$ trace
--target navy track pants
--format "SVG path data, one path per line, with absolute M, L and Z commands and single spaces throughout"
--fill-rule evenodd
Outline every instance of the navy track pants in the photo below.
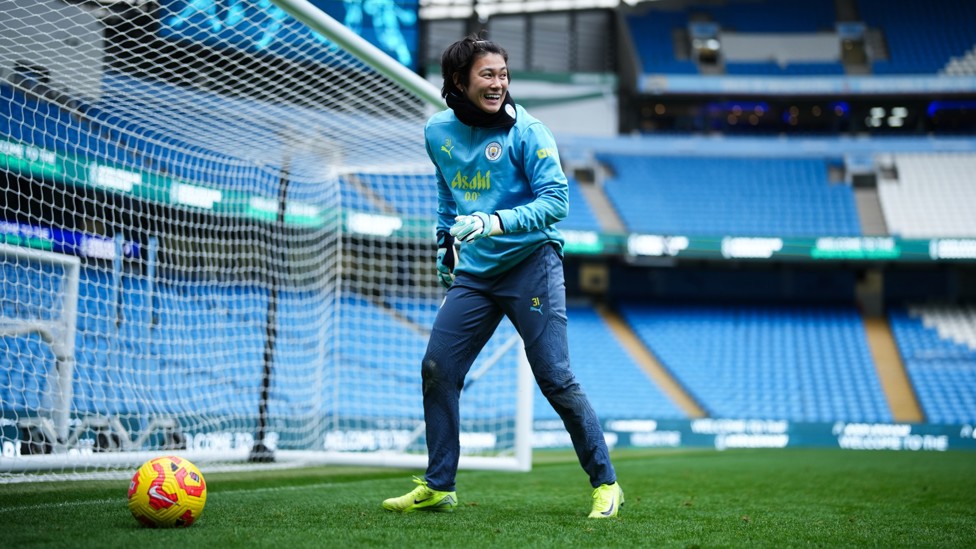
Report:
M 523 339 L 527 358 L 541 391 L 561 418 L 571 438 L 576 454 L 593 487 L 614 482 L 616 478 L 599 420 L 571 370 L 568 350 L 565 287 L 562 261 L 553 245 L 544 245 L 513 269 L 493 279 L 485 279 L 459 273 L 436 317 L 422 364 L 423 397 L 428 453 L 428 466 L 425 476 L 429 488 L 453 492 L 460 453 L 459 432 L 459 401 L 466 374 L 504 316 L 508 317 Z

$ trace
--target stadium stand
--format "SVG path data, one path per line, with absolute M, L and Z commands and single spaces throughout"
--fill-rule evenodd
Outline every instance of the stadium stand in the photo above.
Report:
M 5 414 L 17 414 L 40 407 L 46 385 L 47 373 L 54 370 L 56 359 L 51 348 L 38 333 L 24 336 L 0 336 L 0 413 Z M 13 262 L 4 262 L 0 271 L 0 301 L 3 305 L 0 322 L 6 323 L 10 319 L 25 319 L 47 321 L 56 318 L 59 308 L 54 301 L 56 285 L 54 281 L 61 276 L 60 270 L 48 265 L 34 265 L 29 269 L 26 262 L 16 266 Z
M 590 305 L 577 304 L 568 306 L 570 355 L 574 372 L 601 417 L 619 419 L 650 417 L 665 418 L 684 418 L 684 414 L 658 388 L 618 343 L 605 323 Z M 433 322 L 439 303 L 428 300 L 388 299 L 391 308 L 419 328 L 427 329 Z M 533 407 L 535 420 L 557 420 L 558 416 L 536 387 Z M 507 320 L 503 320 L 495 336 L 489 342 L 481 356 L 489 356 L 506 340 L 514 334 L 514 329 Z M 423 350 L 419 354 L 408 358 L 411 364 L 418 362 Z M 462 402 L 470 397 L 465 396 Z
M 369 334 L 383 333 L 385 341 L 391 335 L 398 339 L 383 343 L 383 348 L 389 347 L 389 355 L 381 359 L 388 364 L 384 367 L 396 372 L 397 382 L 417 387 L 421 386 L 420 368 L 427 344 L 427 335 L 439 308 L 440 300 L 387 296 L 380 302 L 362 300 L 356 304 L 371 311 L 370 319 L 343 318 L 342 322 L 354 334 L 355 326 Z M 499 395 L 490 394 L 491 387 L 495 387 L 500 377 L 513 374 L 504 368 L 488 368 L 490 359 L 498 353 L 510 353 L 515 351 L 505 349 L 505 345 L 516 333 L 510 323 L 504 319 L 471 368 L 461 401 L 462 417 L 473 419 L 491 418 L 496 408 L 488 404 L 493 399 L 497 399 Z M 344 346 L 344 356 L 353 361 L 369 360 L 372 365 L 376 359 L 371 357 L 362 357 L 362 348 L 376 346 L 375 337 Z M 418 390 L 415 400 L 405 403 L 402 409 L 390 410 L 393 414 L 403 418 L 422 419 L 421 395 Z M 347 380 L 350 389 L 344 393 L 351 395 L 377 394 L 361 385 L 365 383 L 386 383 L 382 380 L 370 381 L 374 376 L 367 368 L 365 377 Z M 370 402 L 368 407 L 376 414 L 376 407 L 387 403 Z M 504 395 L 514 401 L 516 394 Z M 366 412 L 367 403 L 360 404 Z M 405 353 L 405 348 L 414 350 Z M 536 401 L 535 410 L 539 409 Z
M 698 68 L 692 60 L 680 60 L 676 58 L 672 37 L 673 30 L 687 27 L 687 15 L 683 12 L 660 11 L 639 15 L 632 15 L 627 17 L 627 24 L 639 58 L 639 65 L 643 73 L 652 74 L 698 74 Z
M 860 317 L 853 307 L 721 305 L 665 305 L 625 304 L 619 309 L 636 332 L 677 380 L 690 392 L 713 418 L 772 418 L 804 422 L 861 421 L 869 422 L 891 421 L 891 416 L 873 366 Z
M 807 1 L 788 0 L 755 2 L 703 3 L 659 9 L 655 7 L 628 15 L 626 19 L 627 27 L 637 50 L 640 71 L 645 74 L 715 74 L 703 70 L 694 59 L 679 58 L 674 44 L 676 35 L 687 37 L 689 28 L 698 23 L 706 22 L 714 25 L 717 32 L 716 39 L 720 42 L 723 34 L 756 37 L 761 37 L 771 43 L 781 37 L 786 38 L 822 33 L 834 33 L 837 18 L 833 2 L 828 0 Z M 825 49 L 818 55 L 823 59 L 810 59 L 811 52 L 801 47 L 794 52 L 787 47 L 788 41 L 780 40 L 775 52 L 768 47 L 750 52 L 748 46 L 744 51 L 725 54 L 719 45 L 717 64 L 721 72 L 733 75 L 772 75 L 785 76 L 808 75 L 840 75 L 846 72 L 839 58 L 839 40 L 828 40 L 824 43 Z
M 99 415 L 137 413 L 140 403 L 165 401 L 170 413 L 229 414 L 234 413 L 253 414 L 257 400 L 259 376 L 247 371 L 247 367 L 262 364 L 267 296 L 255 290 L 239 286 L 214 286 L 186 294 L 161 283 L 148 293 L 145 280 L 126 275 L 118 282 L 106 270 L 87 268 L 82 271 L 80 291 L 74 389 L 74 406 L 79 412 Z M 278 341 L 277 350 L 292 367 L 278 372 L 274 403 L 308 406 L 307 378 L 295 383 L 292 379 L 303 374 L 302 357 L 315 350 L 293 348 L 289 339 L 295 332 L 288 329 Z M 233 379 L 233 385 L 219 385 L 210 381 L 212 353 L 207 359 L 200 355 L 204 350 L 186 346 L 186 341 L 208 341 L 206 350 L 211 353 L 216 349 L 226 368 L 242 370 Z M 31 338 L 2 338 L 7 345 L 30 345 L 30 352 L 22 355 L 36 357 L 31 363 L 45 371 L 53 367 L 53 357 L 47 344 L 40 344 Z M 304 301 L 308 296 L 286 294 L 280 297 L 285 308 Z M 197 394 L 185 394 L 186 378 L 196 379 Z M 18 401 L 3 397 L 3 410 L 8 411 Z M 7 368 L 9 372 L 24 372 L 23 365 Z M 148 387 L 147 393 L 136 393 L 136 387 Z M 142 297 L 154 294 L 152 304 Z M 296 331 L 305 323 L 294 321 Z M 172 394 L 182 394 L 181 398 L 173 399 Z M 35 285 L 43 283 L 40 279 L 29 284 Z M 12 352 L 4 357 L 18 356 Z
M 949 62 L 944 69 L 944 74 L 948 76 L 971 76 L 976 75 L 976 44 L 961 56 L 951 58 Z
M 356 296 L 348 296 L 343 299 L 356 307 L 352 310 L 363 312 L 340 319 L 340 359 L 353 366 L 355 375 L 342 377 L 337 395 L 339 400 L 332 402 L 328 409 L 341 407 L 347 415 L 367 417 L 377 413 L 377 404 L 391 412 L 393 417 L 416 419 L 422 418 L 422 396 L 420 391 L 410 394 L 404 401 L 392 402 L 385 398 L 383 402 L 375 402 L 363 396 L 370 394 L 396 394 L 382 387 L 386 385 L 409 385 L 421 387 L 420 360 L 426 347 L 426 338 L 416 331 L 367 299 Z M 374 337 L 382 332 L 383 338 Z
M 877 60 L 872 63 L 872 71 L 877 74 L 931 74 L 944 73 L 953 59 L 961 58 L 976 45 L 976 28 L 972 23 L 976 18 L 976 5 L 966 0 L 945 0 L 926 3 L 914 2 L 910 0 L 858 0 L 857 4 L 861 17 L 869 26 L 883 30 L 888 53 L 888 60 Z
M 959 237 L 976 236 L 976 218 L 973 214 L 973 208 L 976 204 L 976 188 L 972 183 L 972 177 L 976 170 L 976 154 L 932 153 L 916 154 L 903 153 L 883 156 L 881 162 L 886 169 L 882 169 L 878 184 L 878 195 L 881 202 L 889 232 L 908 238 Z
M 613 175 L 605 183 L 605 191 L 630 231 L 657 234 L 710 235 L 796 236 L 826 235 L 853 236 L 861 233 L 852 191 L 849 185 L 829 183 L 826 159 L 704 157 L 601 154 L 599 160 L 608 164 Z
M 419 175 L 389 174 L 351 174 L 343 177 L 341 188 L 344 206 L 356 211 L 392 213 L 416 217 L 429 217 L 436 209 L 435 179 L 431 168 L 430 173 Z M 407 196 L 411 197 L 422 196 L 426 200 L 405 200 Z M 421 192 L 410 192 L 410 189 L 403 189 L 404 185 Z
M 891 326 L 918 399 L 925 413 L 927 422 L 939 424 L 970 424 L 976 421 L 976 337 L 976 310 L 971 306 L 925 305 L 911 305 L 904 307 L 894 307 L 888 314 Z
M 71 110 L 52 100 L 0 83 L 0 132 L 12 139 L 51 150 L 135 170 L 149 170 L 187 181 L 206 182 L 208 186 L 226 190 L 245 191 L 275 197 L 281 173 L 276 169 L 245 168 L 234 158 L 238 150 L 253 150 L 253 135 L 245 140 L 240 126 L 250 118 L 266 117 L 270 114 L 250 102 L 109 71 L 103 77 L 103 96 L 94 104 L 75 101 Z M 290 136 L 291 130 L 284 121 L 278 134 L 259 136 L 277 144 L 273 149 L 259 152 L 271 156 L 277 165 L 284 163 L 287 156 L 292 172 L 322 167 L 306 165 L 310 161 L 291 141 L 305 138 Z M 271 116 L 285 120 L 306 117 L 314 127 L 315 114 L 280 105 Z M 364 120 L 332 115 L 328 123 L 354 127 L 363 126 Z M 145 102 L 153 104 L 151 116 L 139 108 L 125 108 Z M 159 117 L 172 122 L 165 127 L 159 126 Z M 302 145 L 327 149 L 327 143 Z M 301 193 L 301 188 L 292 188 L 291 193 Z M 310 199 L 292 194 L 295 199 Z M 112 105 L 110 113 L 103 105 Z M 394 133 L 397 128 L 384 128 Z M 364 157 L 359 162 L 368 165 Z M 366 204 L 357 198 L 356 204 Z
M 845 69 L 840 63 L 820 62 L 795 62 L 784 64 L 774 61 L 758 62 L 736 61 L 726 61 L 725 66 L 728 75 L 780 75 L 784 76 L 815 75 L 841 75 L 845 73 Z
M 570 208 L 568 216 L 558 225 L 560 229 L 565 229 L 585 231 L 600 231 L 602 227 L 588 201 L 580 188 L 581 183 L 574 177 L 567 174 L 568 192 Z
M 949 75 L 976 75 L 976 36 L 971 21 L 976 20 L 976 6 L 964 0 L 941 0 L 924 4 L 908 0 L 856 0 L 853 11 L 868 29 L 879 34 L 878 51 L 872 51 L 869 61 L 871 72 L 880 75 L 936 74 Z M 789 1 L 703 3 L 666 9 L 653 8 L 629 15 L 626 21 L 638 53 L 643 74 L 697 74 L 701 71 L 693 60 L 677 59 L 673 40 L 674 32 L 685 31 L 695 22 L 705 21 L 716 25 L 720 37 L 723 32 L 786 37 L 834 31 L 838 21 L 834 2 L 825 0 L 811 2 Z M 790 59 L 789 51 L 779 51 L 773 60 L 720 58 L 725 73 L 732 75 L 843 75 L 846 69 L 838 58 L 816 62 L 800 59 Z
M 583 305 L 568 307 L 570 355 L 574 372 L 600 416 L 607 419 L 657 418 L 662 419 L 686 418 L 685 414 L 674 404 L 624 350 L 606 324 L 592 307 Z M 537 390 L 535 410 L 535 417 L 541 419 L 556 419 L 555 413 Z
M 814 32 L 834 29 L 836 18 L 834 2 L 829 0 L 766 0 L 758 2 L 732 2 L 710 5 L 706 3 L 694 4 L 686 10 L 700 18 L 703 14 L 711 20 L 720 23 L 722 27 L 740 32 L 771 33 L 791 33 Z

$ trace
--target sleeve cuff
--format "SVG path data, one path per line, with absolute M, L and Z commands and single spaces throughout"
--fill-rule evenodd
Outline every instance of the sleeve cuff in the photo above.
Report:
M 499 220 L 502 233 L 515 232 L 517 226 L 516 221 L 516 215 L 514 211 L 510 210 L 501 210 L 493 213 L 497 215 Z

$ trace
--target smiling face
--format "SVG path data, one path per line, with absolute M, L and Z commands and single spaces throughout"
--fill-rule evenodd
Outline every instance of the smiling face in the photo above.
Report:
M 475 60 L 470 70 L 467 86 L 456 83 L 469 100 L 476 106 L 487 113 L 492 114 L 498 112 L 501 108 L 509 85 L 507 65 L 503 56 L 496 53 L 486 53 Z

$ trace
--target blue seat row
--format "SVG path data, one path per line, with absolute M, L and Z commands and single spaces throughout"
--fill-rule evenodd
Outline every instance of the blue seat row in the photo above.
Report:
M 976 4 L 967 0 L 941 0 L 937 2 L 921 3 L 910 0 L 857 0 L 857 5 L 862 18 L 869 27 L 883 29 L 889 59 L 873 61 L 872 66 L 874 74 L 936 74 L 954 57 L 962 56 L 976 45 Z
M 633 155 L 603 153 L 598 159 L 610 166 L 615 175 L 605 183 L 605 192 L 629 230 L 641 233 L 720 236 L 725 235 L 795 237 L 818 236 L 858 236 L 861 232 L 853 191 L 849 185 L 831 183 L 828 179 L 826 159 L 809 158 L 705 157 Z
M 634 330 L 675 378 L 705 409 L 710 417 L 731 418 L 781 419 L 803 422 L 857 421 L 878 422 L 891 421 L 891 415 L 875 372 L 860 317 L 854 307 L 788 307 L 745 305 L 634 305 L 622 306 L 622 312 Z

